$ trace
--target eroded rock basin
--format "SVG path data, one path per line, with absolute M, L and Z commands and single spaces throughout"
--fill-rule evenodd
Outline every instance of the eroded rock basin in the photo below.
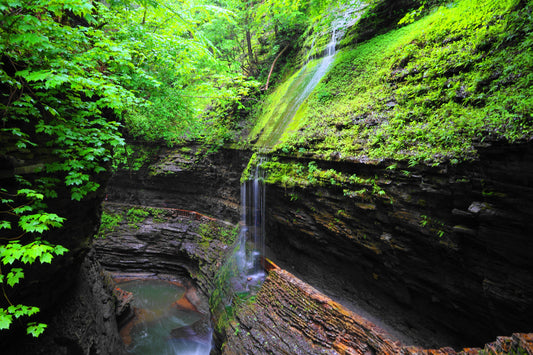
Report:
M 131 304 L 131 315 L 122 325 L 120 333 L 129 354 L 142 355 L 209 354 L 212 346 L 212 331 L 209 314 L 205 311 L 207 300 L 189 280 L 182 280 L 166 275 L 128 274 L 113 274 L 114 279 L 117 284 L 118 293 Z
M 208 325 L 208 317 L 212 317 L 206 299 L 216 288 L 216 273 L 224 263 L 222 259 L 229 254 L 219 251 L 229 248 L 210 240 L 210 249 L 205 244 L 205 237 L 199 233 L 202 223 L 225 225 L 194 213 L 185 214 L 176 210 L 158 211 L 158 218 L 148 217 L 136 227 L 125 221 L 104 239 L 98 240 L 96 244 L 97 252 L 105 267 L 115 271 L 114 278 L 122 292 L 123 296 L 135 288 L 134 281 L 164 283 L 172 292 L 163 291 L 164 305 L 155 310 L 147 310 L 147 306 L 137 306 L 137 317 L 123 324 L 121 335 L 130 352 L 134 354 L 150 354 L 149 349 L 156 349 L 154 354 L 172 354 L 181 353 L 206 354 L 212 349 L 215 353 L 236 354 L 402 354 L 427 353 L 427 348 L 411 346 L 367 319 L 336 302 L 294 275 L 270 262 L 266 262 L 267 278 L 251 303 L 244 303 L 235 307 L 234 315 L 213 338 Z M 519 333 L 496 339 L 484 348 L 495 353 L 507 353 L 524 349 L 533 353 L 533 338 L 530 334 Z M 172 316 L 177 312 L 185 315 L 185 319 L 163 327 L 159 332 L 160 343 L 156 346 L 144 341 L 147 335 L 143 322 L 153 325 L 163 320 L 161 313 L 170 310 Z M 460 350 L 447 347 L 432 350 L 434 354 L 479 353 L 483 348 L 467 348 Z M 106 206 L 109 212 L 120 214 L 131 210 L 132 206 L 111 204 Z M 121 266 L 136 270 L 131 273 L 117 272 Z M 158 269 L 150 273 L 138 273 L 141 268 Z M 195 283 L 183 276 L 187 272 L 196 278 Z M 166 266 L 171 276 L 163 276 L 161 268 Z M 141 344 L 135 344 L 134 338 L 141 336 Z M 195 284 L 203 285 L 205 292 L 197 288 Z M 148 293 L 158 288 L 152 284 Z M 211 339 L 215 341 L 211 349 Z

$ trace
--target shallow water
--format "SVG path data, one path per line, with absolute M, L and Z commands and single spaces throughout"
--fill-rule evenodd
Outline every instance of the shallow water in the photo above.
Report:
M 205 318 L 200 312 L 180 309 L 173 304 L 185 295 L 186 289 L 163 280 L 137 280 L 120 283 L 118 286 L 122 289 L 133 293 L 134 297 L 133 304 L 136 310 L 136 317 L 129 326 L 128 331 L 123 335 L 129 353 L 137 355 L 196 355 L 209 354 L 211 347 L 211 333 Z

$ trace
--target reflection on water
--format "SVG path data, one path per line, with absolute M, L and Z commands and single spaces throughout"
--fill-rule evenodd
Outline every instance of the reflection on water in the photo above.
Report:
M 185 298 L 186 289 L 166 281 L 160 280 L 137 280 L 120 283 L 119 287 L 126 291 L 132 292 L 134 296 L 133 304 L 135 308 L 136 317 L 121 331 L 129 353 L 137 355 L 194 355 L 209 354 L 211 347 L 211 331 L 207 316 L 189 307 L 183 307 L 182 304 L 190 304 Z M 186 302 L 179 302 L 184 298 Z

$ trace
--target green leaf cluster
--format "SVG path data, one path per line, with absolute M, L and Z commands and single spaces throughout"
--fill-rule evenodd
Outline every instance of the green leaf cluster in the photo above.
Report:
M 133 93 L 121 84 L 121 71 L 136 71 L 130 64 L 131 54 L 102 29 L 109 9 L 97 2 L 70 0 L 60 2 L 49 0 L 34 2 L 13 0 L 0 3 L 0 142 L 0 156 L 14 165 L 14 169 L 28 177 L 14 176 L 5 180 L 11 187 L 0 188 L 0 212 L 2 217 L 0 228 L 4 232 L 0 249 L 0 277 L 4 296 L 11 307 L 1 310 L 0 322 L 2 330 L 8 328 L 14 318 L 33 315 L 37 310 L 21 305 L 13 305 L 5 288 L 18 286 L 24 278 L 24 269 L 35 262 L 50 263 L 54 256 L 61 255 L 67 251 L 64 247 L 47 242 L 43 233 L 62 226 L 66 219 L 47 210 L 47 200 L 59 197 L 58 191 L 67 191 L 67 197 L 77 202 L 100 187 L 95 177 L 107 170 L 111 157 L 112 148 L 124 144 L 118 130 L 120 125 L 116 120 L 126 108 L 141 101 Z M 46 325 L 29 322 L 26 327 L 29 335 L 37 336 L 44 331 Z

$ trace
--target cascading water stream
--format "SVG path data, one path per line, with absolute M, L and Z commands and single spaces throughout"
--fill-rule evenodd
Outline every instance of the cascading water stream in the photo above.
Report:
M 274 108 L 269 119 L 269 124 L 265 127 L 264 132 L 258 139 L 257 144 L 260 148 L 272 147 L 279 143 L 280 139 L 304 102 L 316 87 L 320 81 L 327 73 L 335 58 L 337 42 L 344 36 L 345 29 L 352 25 L 359 19 L 364 5 L 354 1 L 351 7 L 346 8 L 342 10 L 342 14 L 335 19 L 331 25 L 331 38 L 324 51 L 324 55 L 316 66 L 310 65 L 309 59 L 299 72 L 297 77 L 288 88 L 283 99 L 281 98 L 279 107 Z
M 251 178 L 241 184 L 241 213 L 240 230 L 237 243 L 233 253 L 222 267 L 217 277 L 216 284 L 217 289 L 215 297 L 211 298 L 212 309 L 216 309 L 220 312 L 227 312 L 235 303 L 236 298 L 243 300 L 252 295 L 260 288 L 266 274 L 261 263 L 265 250 L 265 188 L 264 184 L 265 172 L 262 165 L 266 162 L 266 157 L 260 157 L 257 161 Z M 258 139 L 257 146 L 261 149 L 272 147 L 278 143 L 281 136 L 298 110 L 327 72 L 334 60 L 337 42 L 344 34 L 344 29 L 356 22 L 359 17 L 361 6 L 343 10 L 344 16 L 332 23 L 331 38 L 319 63 L 314 66 L 307 63 L 300 71 L 295 85 L 289 87 L 288 96 L 281 107 L 277 108 L 273 119 L 275 123 Z
M 264 253 L 265 208 L 264 172 L 261 165 L 266 159 L 261 157 L 254 171 L 253 178 L 242 183 L 241 188 L 241 215 L 240 230 L 237 251 L 235 254 L 235 260 L 239 273 L 234 278 L 233 283 L 235 291 L 240 292 L 250 292 L 257 288 L 263 281 L 265 274 L 261 264 L 261 257 Z
M 262 166 L 266 158 L 261 157 L 255 167 L 253 178 L 241 184 L 241 206 L 242 210 L 239 240 L 234 262 L 237 266 L 238 272 L 232 279 L 233 288 L 235 292 L 251 292 L 261 284 L 265 275 L 260 262 L 264 255 L 265 221 L 265 191 L 263 183 L 264 173 Z M 258 143 L 263 148 L 275 145 L 279 140 L 283 132 L 300 107 L 328 71 L 334 60 L 338 40 L 343 37 L 345 29 L 354 24 L 359 18 L 364 5 L 354 0 L 350 7 L 343 9 L 341 14 L 332 23 L 331 38 L 325 50 L 324 55 L 319 64 L 311 71 L 307 72 L 307 63 L 301 71 L 305 75 L 312 75 L 303 88 L 299 93 L 294 93 L 281 118 L 266 139 L 261 139 Z

